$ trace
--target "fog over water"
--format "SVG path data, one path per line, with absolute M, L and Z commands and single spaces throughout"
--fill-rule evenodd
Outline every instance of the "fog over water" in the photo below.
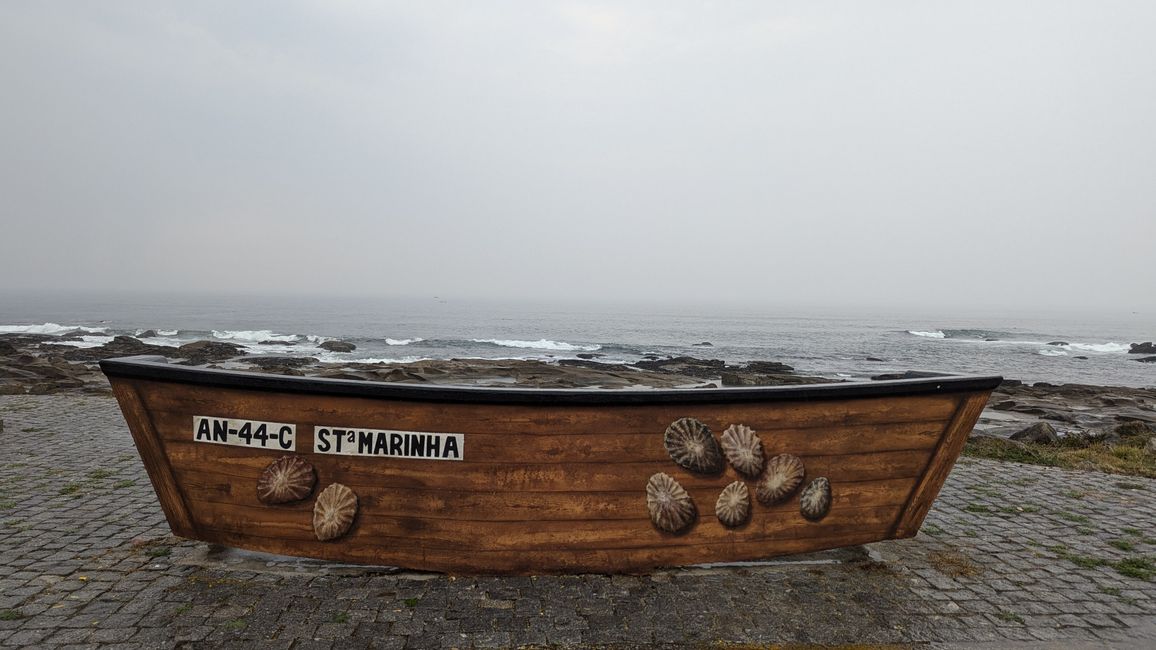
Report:
M 647 302 L 859 309 L 1064 309 L 1151 314 L 1156 275 L 1151 253 L 1156 227 L 1156 4 L 1149 2 L 620 3 L 156 2 L 0 2 L 0 290 L 101 290 L 525 300 Z

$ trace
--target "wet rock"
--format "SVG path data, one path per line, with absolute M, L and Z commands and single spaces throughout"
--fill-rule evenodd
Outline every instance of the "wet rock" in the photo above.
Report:
M 1088 357 L 1086 356 L 1074 356 L 1073 359 L 1082 360 L 1088 360 Z
M 888 373 L 872 376 L 871 380 L 884 380 L 907 379 L 927 378 L 951 376 L 945 373 L 941 373 L 925 371 L 909 371 L 898 373 Z
M 237 344 L 215 341 L 199 340 L 175 348 L 176 353 L 166 356 L 178 356 L 184 358 L 187 365 L 198 365 L 230 359 L 246 354 L 242 346 Z
M 865 358 L 866 361 L 877 362 L 883 362 L 884 360 L 880 358 L 876 357 L 869 356 Z
M 1156 362 L 1156 356 L 1150 356 L 1152 357 L 1147 357 L 1136 359 L 1134 360 L 1136 361 L 1144 363 L 1149 363 Z
M 1053 346 L 1066 346 L 1070 345 L 1070 343 L 1065 341 L 1054 341 L 1046 343 L 1046 345 Z
M 4 381 L 0 381 L 0 395 L 21 395 L 26 393 L 27 391 L 26 387 L 22 384 L 18 382 Z
M 595 353 L 577 353 L 577 358 L 585 360 L 590 360 L 602 357 L 606 355 Z
M 334 352 L 345 353 L 354 351 L 356 349 L 356 345 L 348 342 L 340 341 L 325 341 L 320 344 L 319 347 L 328 351 Z
M 1145 342 L 1141 343 L 1131 343 L 1129 353 L 1132 354 L 1156 354 L 1156 345 L 1152 342 Z
M 712 343 L 708 341 L 705 341 L 693 344 L 693 347 L 713 347 Z
M 1039 422 L 1011 435 L 1009 439 L 1021 442 L 1028 442 L 1052 445 L 1059 444 L 1059 438 L 1054 427 L 1046 422 Z
M 312 357 L 253 357 L 247 360 L 247 364 L 263 369 L 293 369 L 305 367 L 315 364 L 318 360 Z
M 139 334 L 136 338 L 156 338 L 158 335 L 156 331 L 152 329 L 148 329 Z
M 169 357 L 177 357 L 176 348 L 146 344 L 133 337 L 127 336 L 116 336 L 113 340 L 100 346 L 91 348 L 72 348 L 62 354 L 62 358 L 72 361 L 92 361 L 116 357 L 146 355 L 153 355 Z

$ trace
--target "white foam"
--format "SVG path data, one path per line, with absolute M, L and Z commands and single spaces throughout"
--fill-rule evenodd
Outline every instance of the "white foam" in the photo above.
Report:
M 325 363 L 356 364 L 406 364 L 429 360 L 431 358 L 416 356 L 408 356 L 396 358 L 360 358 L 352 359 L 347 356 L 339 356 L 333 353 L 327 352 L 317 356 L 319 361 Z
M 110 342 L 115 338 L 112 336 L 88 335 L 83 335 L 80 340 L 62 341 L 58 344 L 63 345 L 67 345 L 80 348 L 91 348 L 98 347 Z
M 156 330 L 159 337 L 174 337 L 178 335 L 179 330 Z
M 943 339 L 946 335 L 941 331 L 933 331 L 929 332 L 925 331 L 916 331 L 908 330 L 907 333 L 913 335 L 928 338 Z
M 0 325 L 0 333 L 44 334 L 49 335 L 60 335 L 75 332 L 84 332 L 97 334 L 107 332 L 107 328 L 102 327 L 96 328 L 73 325 L 61 325 L 54 323 L 47 323 L 40 325 Z
M 1122 353 L 1127 352 L 1131 347 L 1127 344 L 1110 342 L 1101 344 L 1081 343 L 1073 343 L 1063 346 L 1058 346 L 1064 349 L 1079 351 L 1084 351 L 1110 353 Z
M 224 331 L 212 330 L 213 336 L 219 339 L 234 340 L 244 342 L 258 343 L 267 341 L 294 342 L 300 339 L 297 335 L 289 334 L 287 335 L 275 334 L 270 330 L 240 331 Z
M 1037 350 L 1037 354 L 1044 356 L 1054 357 L 1063 356 L 1067 356 L 1067 352 L 1063 350 L 1059 349 L 1051 348 Z
M 398 339 L 386 338 L 385 341 L 387 345 L 394 346 L 403 346 L 418 342 L 424 341 L 426 339 L 420 338 Z
M 543 339 L 537 341 L 515 340 L 479 339 L 471 339 L 476 343 L 486 343 L 506 347 L 528 349 L 536 349 L 556 351 L 595 351 L 601 349 L 601 346 L 596 344 L 585 346 Z

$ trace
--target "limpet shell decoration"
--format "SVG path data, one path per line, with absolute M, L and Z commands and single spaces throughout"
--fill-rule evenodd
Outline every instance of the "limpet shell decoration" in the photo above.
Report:
M 764 468 L 764 458 L 762 442 L 751 427 L 740 424 L 735 424 L 728 427 L 721 436 L 721 447 L 727 459 L 738 473 L 748 478 L 757 478 Z
M 262 472 L 257 483 L 257 497 L 263 504 L 274 505 L 297 501 L 307 498 L 312 491 L 316 482 L 316 475 L 313 466 L 297 455 L 288 455 L 279 458 L 268 465 Z
M 691 471 L 706 474 L 718 474 L 724 469 L 725 463 L 722 451 L 707 425 L 694 418 L 684 417 L 675 421 L 667 428 L 664 438 L 665 448 L 672 459 L 680 466 Z
M 316 537 L 321 541 L 326 541 L 338 538 L 346 534 L 352 525 L 358 509 L 358 496 L 348 487 L 339 483 L 334 483 L 325 488 L 317 497 L 314 507 L 313 526 Z
M 676 533 L 688 527 L 695 519 L 696 509 L 689 495 L 675 479 L 664 473 L 656 473 L 650 477 L 647 486 L 647 505 L 652 523 L 659 529 L 667 532 Z
M 715 510 L 717 518 L 724 526 L 735 527 L 745 523 L 751 514 L 751 507 L 749 491 L 745 483 L 741 481 L 735 481 L 728 485 L 721 493 L 716 503 Z
M 758 485 L 756 492 L 756 496 L 759 502 L 766 506 L 770 506 L 784 499 L 793 493 L 802 483 L 804 476 L 804 467 L 802 461 L 796 456 L 789 454 L 783 454 L 773 457 L 768 461 L 766 475 Z
M 806 486 L 800 496 L 800 512 L 807 520 L 817 521 L 826 516 L 829 511 L 831 503 L 831 492 L 829 480 L 824 477 L 819 477 Z

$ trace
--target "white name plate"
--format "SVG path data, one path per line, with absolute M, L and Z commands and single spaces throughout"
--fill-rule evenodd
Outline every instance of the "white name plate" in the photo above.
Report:
M 193 441 L 199 442 L 284 451 L 295 451 L 296 426 L 292 424 L 223 418 L 211 416 L 193 416 Z
M 432 460 L 462 461 L 464 453 L 464 435 L 459 433 L 437 433 L 385 430 L 355 429 L 342 427 L 320 426 L 315 429 L 314 452 L 339 455 L 387 457 Z

